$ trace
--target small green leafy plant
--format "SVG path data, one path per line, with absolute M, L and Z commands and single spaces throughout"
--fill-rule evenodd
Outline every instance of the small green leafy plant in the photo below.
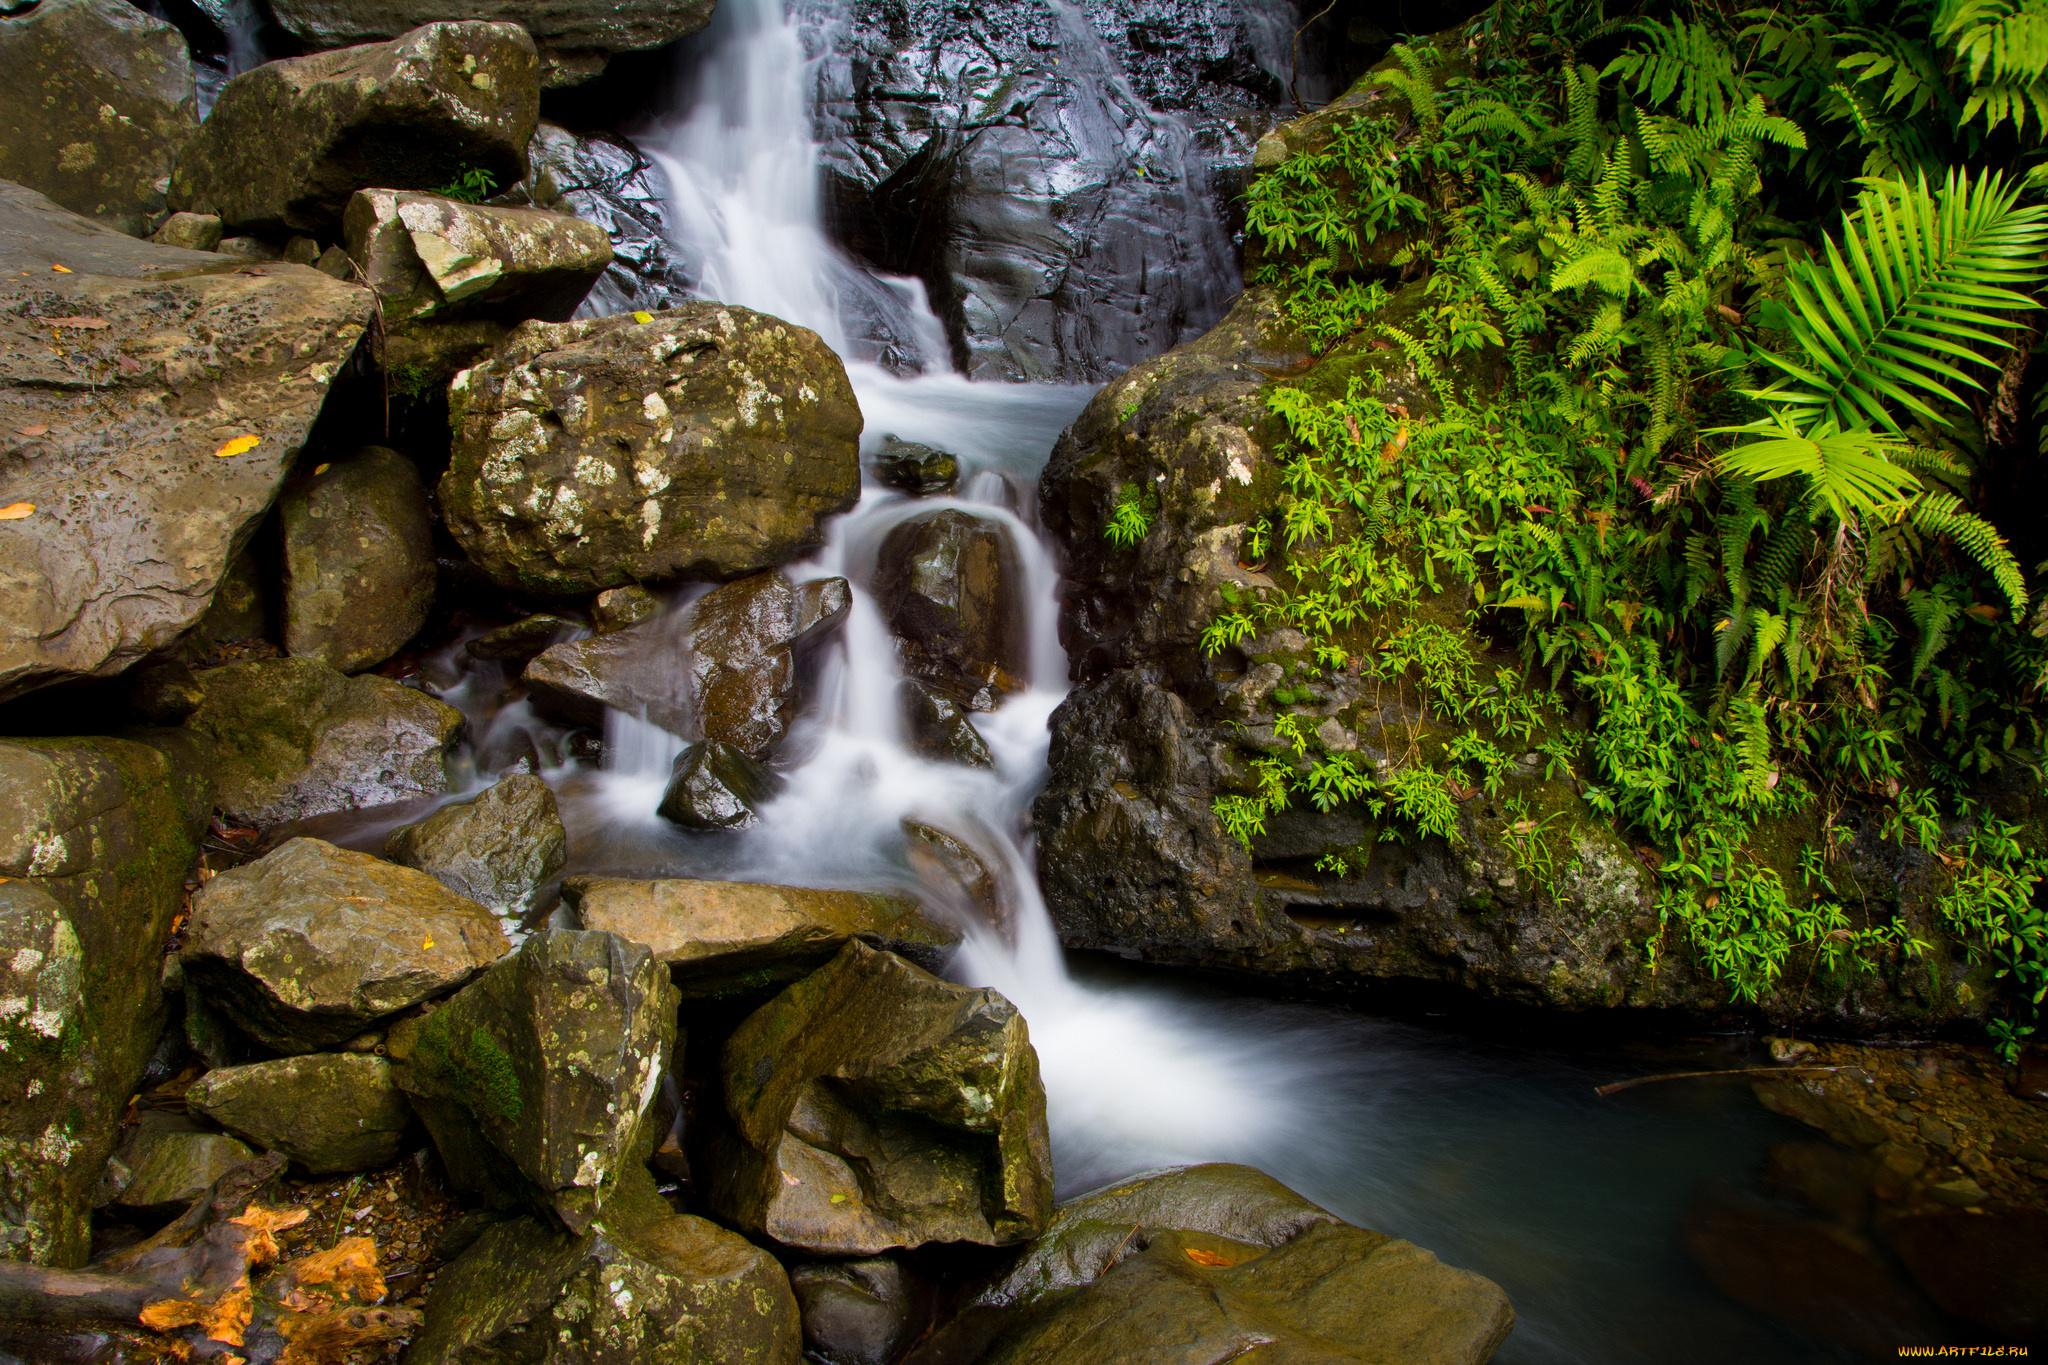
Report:
M 483 202 L 496 192 L 497 186 L 496 177 L 487 170 L 473 166 L 466 169 L 453 179 L 433 191 L 435 195 L 465 203 L 476 204 Z

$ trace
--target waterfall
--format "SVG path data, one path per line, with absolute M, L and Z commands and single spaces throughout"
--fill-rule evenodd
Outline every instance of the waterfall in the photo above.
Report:
M 996 987 L 1025 1014 L 1041 1059 L 1061 1187 L 1072 1192 L 1134 1169 L 1190 1160 L 1254 1159 L 1263 1144 L 1296 1121 L 1289 1095 L 1300 1075 L 1276 1043 L 1233 1038 L 1154 999 L 1092 988 L 1071 978 L 1037 886 L 1029 830 L 1029 803 L 1044 780 L 1050 716 L 1067 691 L 1067 660 L 1058 640 L 1059 568 L 1032 515 L 1038 471 L 1058 434 L 1092 396 L 1090 387 L 972 383 L 948 368 L 942 330 L 917 286 L 868 273 L 831 245 L 821 221 L 801 34 L 776 0 L 723 0 L 688 72 L 680 112 L 639 140 L 673 185 L 673 234 L 707 297 L 769 312 L 814 329 L 842 354 L 865 417 L 868 449 L 886 433 L 953 452 L 963 467 L 958 497 L 913 499 L 870 484 L 856 509 L 831 523 L 827 544 L 791 577 L 846 576 L 854 602 L 817 680 L 817 706 L 794 730 L 783 753 L 801 760 L 755 827 L 731 836 L 682 836 L 653 815 L 674 743 L 631 718 L 613 717 L 609 771 L 564 810 L 580 843 L 605 845 L 621 871 L 657 865 L 689 875 L 822 886 L 919 887 L 905 860 L 904 818 L 939 826 L 978 851 L 1006 892 L 1007 933 L 970 918 L 952 970 L 962 981 Z M 897 717 L 898 657 L 868 586 L 882 539 L 899 523 L 951 506 L 1002 524 L 1016 543 L 1030 662 L 1024 690 L 976 721 L 998 765 L 993 772 L 925 760 L 906 745 Z M 891 325 L 923 371 L 899 376 L 849 338 L 848 309 L 870 316 L 878 299 L 892 306 Z M 1220 230 L 1204 210 L 1189 206 L 1191 237 Z

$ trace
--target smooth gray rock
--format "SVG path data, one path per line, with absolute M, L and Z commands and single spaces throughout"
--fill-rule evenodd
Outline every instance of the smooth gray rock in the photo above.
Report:
M 206 698 L 188 722 L 193 730 L 213 740 L 218 748 L 218 802 L 230 819 L 247 824 L 270 825 L 337 810 L 365 807 L 448 791 L 447 761 L 464 722 L 459 711 L 419 691 L 370 674 L 348 677 L 312 659 L 264 659 L 205 670 L 198 677 Z
M 797 1300 L 808 1356 L 824 1365 L 891 1365 L 914 1339 L 921 1326 L 930 1293 L 899 1263 L 884 1257 L 844 1262 L 806 1264 L 790 1271 L 790 1284 Z
M 0 181 L 0 352 L 0 506 L 31 503 L 34 514 L 0 522 L 0 701 L 53 682 L 111 676 L 171 642 L 200 620 L 232 560 L 274 502 L 324 401 L 328 381 L 348 358 L 369 316 L 370 295 L 306 268 L 278 265 L 250 275 L 222 256 L 144 243 L 97 226 L 27 189 Z M 39 316 L 81 319 L 57 349 Z M 189 399 L 203 382 L 207 402 Z M 256 437 L 245 451 L 228 443 Z
M 354 1053 L 305 1055 L 211 1070 L 185 1092 L 189 1109 L 261 1149 L 281 1153 L 314 1175 L 378 1169 L 399 1159 L 412 1118 L 410 1106 L 397 1086 L 389 1063 L 384 1057 Z
M 531 37 L 513 24 L 467 20 L 419 26 L 387 42 L 265 63 L 230 80 L 171 176 L 171 208 L 219 214 L 230 231 L 281 234 L 293 231 L 333 236 L 352 195 L 360 189 L 433 190 L 475 169 L 488 173 L 502 190 L 526 175 L 526 146 L 538 122 L 538 63 Z
M 284 548 L 285 647 L 292 657 L 314 658 L 346 674 L 361 671 L 388 659 L 422 627 L 432 604 L 436 576 L 431 522 L 425 489 L 411 460 L 386 447 L 368 446 L 345 458 L 317 467 L 287 491 L 279 506 Z
M 449 889 L 504 915 L 516 915 L 528 908 L 534 894 L 562 871 L 568 860 L 567 837 L 552 790 L 537 776 L 513 773 L 470 800 L 447 804 L 420 821 L 399 827 L 388 836 L 383 853 L 392 861 L 428 873 Z
M 884 537 L 877 561 L 873 592 L 902 652 L 906 672 L 950 694 L 971 710 L 992 710 L 1005 695 L 1024 686 L 1025 660 L 1021 570 L 1006 527 L 993 520 L 950 508 L 901 522 Z
M 174 158 L 199 127 L 192 63 L 177 29 L 120 0 L 44 0 L 41 4 L 0 17 L 0 67 L 10 78 L 0 84 L 0 177 L 31 187 L 61 205 L 130 236 L 143 237 L 163 205 Z
M 574 596 L 624 584 L 682 577 L 733 578 L 785 563 L 822 541 L 821 518 L 850 507 L 858 496 L 860 415 L 840 360 L 812 332 L 750 311 L 717 303 L 691 303 L 655 314 L 644 324 L 627 315 L 560 324 L 524 323 L 494 355 L 457 375 L 449 388 L 454 447 L 439 493 L 449 530 L 471 559 L 500 585 L 544 597 Z
M 188 988 L 266 1047 L 289 1055 L 331 1048 L 415 1005 L 456 990 L 507 952 L 509 945 L 494 915 L 420 872 L 310 838 L 294 838 L 256 861 L 213 877 L 195 898 L 181 956 Z
M 644 947 L 606 933 L 545 929 L 530 936 L 521 949 L 435 1010 L 394 1026 L 385 1043 L 399 1082 L 424 1121 L 455 1185 L 498 1207 L 527 1207 L 552 1216 L 578 1235 L 589 1229 L 612 1195 L 623 1171 L 646 1159 L 653 1145 L 646 1115 L 672 1059 L 678 998 L 665 967 Z

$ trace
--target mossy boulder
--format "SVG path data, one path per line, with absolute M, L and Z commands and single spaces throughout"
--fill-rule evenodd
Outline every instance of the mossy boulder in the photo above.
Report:
M 796 1365 L 800 1351 L 797 1311 L 786 1274 L 773 1257 L 738 1234 L 702 1218 L 671 1213 L 650 1188 L 582 1234 L 569 1233 L 529 1215 L 497 1224 L 437 1275 L 427 1303 L 425 1323 L 405 1354 L 409 1365 L 484 1365 L 488 1362 L 558 1360 L 587 1365 Z
M 369 674 L 349 677 L 314 659 L 267 659 L 227 665 L 198 674 L 205 700 L 189 720 L 190 728 L 211 740 L 218 749 L 218 804 L 228 818 L 246 824 L 271 825 L 337 810 L 367 807 L 449 790 L 448 761 L 463 724 L 461 713 L 422 692 Z
M 947 984 L 902 958 L 851 940 L 825 968 L 788 988 L 745 1020 L 726 1042 L 722 1062 L 725 1102 L 736 1136 L 707 1184 L 712 1208 L 741 1229 L 817 1255 L 860 1255 L 937 1241 L 1011 1245 L 1036 1235 L 1051 1212 L 1051 1169 L 1042 1084 L 1024 1020 L 1000 994 Z
M 542 887 L 560 874 L 568 859 L 567 837 L 552 790 L 537 776 L 513 773 L 475 797 L 443 806 L 422 820 L 394 829 L 385 841 L 385 857 L 429 874 L 451 890 L 506 916 L 522 914 Z
M 606 933 L 550 929 L 535 934 L 515 953 L 436 1010 L 397 1025 L 386 1040 L 397 1078 L 426 1124 L 454 1184 L 496 1207 L 526 1207 L 541 1212 L 579 1235 L 590 1230 L 624 1170 L 646 1159 L 652 1144 L 646 1118 L 675 1044 L 677 996 L 666 969 L 645 947 Z
M 253 1149 L 227 1134 L 202 1129 L 180 1116 L 149 1110 L 108 1163 L 102 1191 L 112 1209 L 128 1215 L 148 1218 L 169 1217 L 183 1211 L 229 1171 L 257 1157 Z
M 301 1054 L 335 1046 L 423 1002 L 453 992 L 506 953 L 509 945 L 494 915 L 420 872 L 311 838 L 293 838 L 258 860 L 211 878 L 195 899 L 181 952 L 186 988 L 262 1044 L 280 1053 Z
M 369 1054 L 345 1053 L 306 1055 L 210 1070 L 185 1093 L 189 1112 L 217 1124 L 260 1149 L 282 1153 L 315 1176 L 381 1168 L 401 1156 L 413 1114 L 385 1058 Z
M 779 989 L 821 967 L 852 937 L 901 954 L 935 970 L 959 939 L 958 932 L 927 919 L 912 900 L 885 894 L 692 879 L 635 880 L 576 876 L 564 881 L 563 894 L 583 928 L 606 931 L 648 946 L 658 959 L 668 964 L 685 998 Z
M 171 178 L 171 208 L 219 215 L 230 233 L 306 233 L 334 240 L 350 199 L 359 189 L 431 190 L 479 169 L 507 187 L 527 173 L 526 147 L 539 121 L 537 59 L 531 37 L 514 24 L 473 21 L 427 23 L 390 41 L 265 63 L 229 80 Z
M 454 447 L 439 493 L 449 529 L 471 559 L 500 585 L 546 597 L 573 596 L 628 583 L 685 577 L 731 579 L 785 563 L 821 543 L 821 518 L 851 507 L 858 496 L 860 415 L 840 359 L 811 331 L 746 309 L 713 303 L 690 303 L 636 320 L 638 315 L 520 326 L 496 353 L 456 377 L 449 387 Z
M 200 620 L 233 560 L 273 504 L 324 402 L 329 382 L 350 356 L 371 310 L 371 295 L 309 268 L 280 264 L 252 273 L 227 257 L 141 242 L 98 226 L 30 190 L 0 180 L 0 390 L 0 423 L 10 455 L 0 466 L 0 506 L 33 505 L 31 515 L 0 521 L 0 701 L 54 682 L 112 676 L 172 643 Z M 79 320 L 53 348 L 50 317 Z
M 146 742 L 106 738 L 0 741 L 0 1091 L 9 1097 L 0 1126 L 0 1256 L 66 1266 L 83 1264 L 89 1243 L 88 1211 L 125 1107 L 163 1028 L 160 960 L 211 803 L 204 749 L 173 731 Z
M 391 449 L 370 445 L 347 457 L 317 466 L 288 488 L 278 507 L 284 543 L 284 645 L 291 656 L 315 659 L 347 674 L 385 661 L 422 627 L 432 602 L 436 577 L 431 520 L 424 487 L 411 460 Z
M 0 17 L 0 68 L 13 78 L 0 85 L 0 176 L 43 192 L 58 204 L 133 237 L 145 236 L 162 206 L 175 155 L 199 127 L 193 69 L 182 35 L 173 26 L 119 0 L 45 0 L 41 4 Z
M 509 324 L 529 319 L 566 322 L 612 260 L 612 245 L 601 227 L 569 215 L 540 210 L 465 203 L 436 194 L 368 188 L 351 197 L 343 227 L 349 258 L 382 300 L 387 327 L 397 330 L 438 320 L 488 317 Z

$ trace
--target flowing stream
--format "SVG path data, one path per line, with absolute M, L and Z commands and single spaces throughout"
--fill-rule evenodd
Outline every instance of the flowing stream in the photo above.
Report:
M 1766 1144 L 1798 1135 L 1734 1091 L 1701 1089 L 1598 1101 L 1591 1086 L 1645 1064 L 1504 1047 L 1334 1009 L 1259 1002 L 1198 985 L 1070 970 L 1037 890 L 1027 816 L 1045 771 L 1049 717 L 1066 692 L 1067 661 L 1057 639 L 1059 565 L 1035 525 L 1036 476 L 1058 434 L 1091 396 L 1088 387 L 972 383 L 950 370 L 945 334 L 916 281 L 878 277 L 835 250 L 822 227 L 803 38 L 775 0 L 723 0 L 684 68 L 678 114 L 636 139 L 674 186 L 673 233 L 705 296 L 771 313 L 817 330 L 846 360 L 873 449 L 885 433 L 951 451 L 963 467 L 957 496 L 915 500 L 871 484 L 814 557 L 787 570 L 797 580 L 840 574 L 854 585 L 852 609 L 817 668 L 806 713 L 781 751 L 789 786 L 751 830 L 685 835 L 654 813 L 681 741 L 629 715 L 610 716 L 603 772 L 553 768 L 578 872 L 716 877 L 829 887 L 921 887 L 906 859 L 905 817 L 942 827 L 978 851 L 1000 882 L 1009 928 L 1000 935 L 969 915 L 953 975 L 998 989 L 1024 1012 L 1041 1060 L 1062 1197 L 1148 1167 L 1215 1159 L 1256 1164 L 1352 1221 L 1413 1239 L 1504 1284 L 1521 1318 L 1501 1361 L 1787 1362 L 1820 1358 L 1787 1334 L 1720 1297 L 1686 1258 L 1676 1227 L 1702 1179 L 1745 1179 Z M 898 720 L 896 651 L 867 588 L 882 538 L 903 519 L 955 506 L 1004 524 L 1017 544 L 1030 649 L 1027 688 L 976 721 L 998 763 L 995 773 L 924 760 L 907 745 Z M 1189 239 L 1224 232 L 1191 193 Z M 531 724 L 522 705 L 498 714 L 491 733 Z M 1079 42 L 1089 21 L 1074 10 L 1064 28 Z

